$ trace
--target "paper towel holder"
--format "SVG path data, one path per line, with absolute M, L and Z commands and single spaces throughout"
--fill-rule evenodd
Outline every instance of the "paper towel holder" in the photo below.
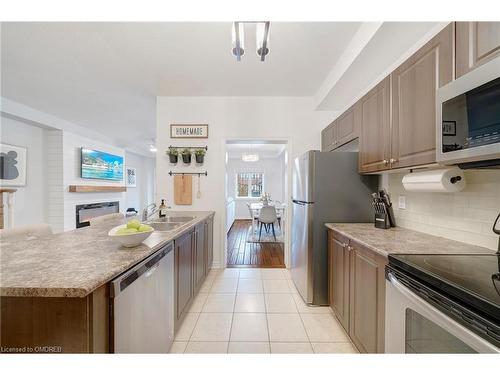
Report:
M 403 176 L 402 183 L 406 191 L 426 192 L 449 193 L 453 193 L 458 192 L 464 189 L 466 185 L 466 180 L 463 171 L 456 167 L 448 167 L 446 168 L 434 169 L 415 172 L 412 169 L 409 174 Z

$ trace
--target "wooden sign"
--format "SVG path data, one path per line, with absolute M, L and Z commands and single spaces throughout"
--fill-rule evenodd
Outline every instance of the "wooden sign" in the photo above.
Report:
M 208 138 L 208 124 L 170 124 L 170 138 Z

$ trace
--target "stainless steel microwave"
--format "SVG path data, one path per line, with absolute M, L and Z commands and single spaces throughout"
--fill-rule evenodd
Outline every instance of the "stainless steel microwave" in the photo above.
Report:
M 463 168 L 476 168 L 500 167 L 500 58 L 496 58 L 437 90 L 437 118 L 436 141 L 436 159 L 438 163 L 449 165 L 456 164 Z

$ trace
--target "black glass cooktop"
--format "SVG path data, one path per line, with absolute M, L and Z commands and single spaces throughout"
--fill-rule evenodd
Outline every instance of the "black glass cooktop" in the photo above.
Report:
M 483 314 L 487 314 L 496 321 L 500 321 L 500 256 L 495 254 L 473 255 L 456 255 L 452 254 L 442 255 L 411 255 L 395 254 L 389 256 L 389 264 L 423 282 L 432 288 L 443 293 Z

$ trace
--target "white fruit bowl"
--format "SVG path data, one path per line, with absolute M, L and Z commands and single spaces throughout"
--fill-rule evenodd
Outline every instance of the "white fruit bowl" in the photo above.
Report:
M 134 247 L 139 245 L 145 240 L 155 231 L 152 227 L 150 231 L 133 233 L 129 234 L 117 234 L 117 231 L 128 226 L 124 224 L 113 228 L 108 232 L 108 236 L 114 239 L 119 242 L 126 247 Z

